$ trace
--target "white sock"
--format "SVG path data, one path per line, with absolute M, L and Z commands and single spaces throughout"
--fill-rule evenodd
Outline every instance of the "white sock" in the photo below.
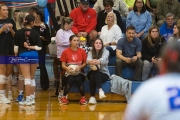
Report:
M 26 100 L 30 100 L 31 97 L 30 96 L 26 96 Z
M 19 90 L 19 95 L 22 95 L 23 94 L 23 90 Z
M 30 95 L 30 96 L 33 100 L 35 97 L 35 95 Z

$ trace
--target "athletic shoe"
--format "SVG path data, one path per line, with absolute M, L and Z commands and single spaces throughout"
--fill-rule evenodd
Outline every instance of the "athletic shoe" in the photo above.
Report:
M 101 90 L 99 93 L 99 99 L 100 99 L 107 97 L 104 95 L 104 91 Z
M 69 101 L 65 98 L 67 97 L 61 97 L 59 101 L 61 103 L 59 104 L 64 104 L 64 105 L 69 103 Z
M 35 100 L 33 99 L 35 98 L 31 98 L 31 101 L 32 105 L 36 104 Z
M 31 100 L 24 100 L 26 101 L 21 101 L 20 100 L 19 105 L 28 105 L 26 106 L 32 105 L 32 104 Z
M 13 99 L 12 94 L 8 94 L 8 98 L 11 102 Z
M 0 94 L 0 103 L 5 104 L 11 103 L 12 102 L 8 99 L 7 98 L 4 94 Z
M 82 97 L 79 102 L 79 103 L 84 105 L 87 104 L 86 98 L 84 97 Z
M 90 97 L 89 102 L 87 103 L 92 104 L 97 104 L 97 102 L 95 98 L 96 97 Z
M 19 94 L 17 98 L 16 97 L 16 102 L 24 101 L 23 100 L 23 94 Z

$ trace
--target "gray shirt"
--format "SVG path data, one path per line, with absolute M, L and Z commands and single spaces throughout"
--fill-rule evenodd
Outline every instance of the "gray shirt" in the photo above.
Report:
M 130 42 L 126 39 L 128 38 L 126 37 L 122 37 L 124 38 L 119 39 L 117 44 L 117 48 L 115 48 L 122 51 L 122 55 L 126 57 L 132 57 L 136 55 L 136 52 L 141 52 L 142 47 L 142 43 L 140 39 L 136 37 L 135 36 L 132 42 Z
M 109 51 L 105 48 L 104 48 L 102 56 L 99 60 L 100 62 L 100 67 L 99 71 L 108 75 L 109 77 L 110 75 L 108 68 L 109 56 Z M 94 59 L 92 57 L 92 53 L 90 50 L 88 53 L 87 61 Z

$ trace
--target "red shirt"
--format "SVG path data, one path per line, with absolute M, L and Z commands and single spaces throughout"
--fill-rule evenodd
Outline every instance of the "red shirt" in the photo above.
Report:
M 81 65 L 86 62 L 87 57 L 86 53 L 82 48 L 78 48 L 77 51 L 74 51 L 69 47 L 63 51 L 60 59 L 61 61 L 66 63 L 68 65 L 66 66 L 71 65 Z
M 78 34 L 80 32 L 85 32 L 89 33 L 93 30 L 95 29 L 97 22 L 96 13 L 94 9 L 90 8 L 87 9 L 87 11 L 83 12 L 81 8 L 79 7 L 71 11 L 70 16 L 73 20 L 74 22 L 73 26 L 71 30 L 74 32 L 72 33 Z

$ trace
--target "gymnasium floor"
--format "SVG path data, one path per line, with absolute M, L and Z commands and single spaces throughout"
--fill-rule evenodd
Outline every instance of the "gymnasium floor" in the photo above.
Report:
M 121 96 L 114 94 L 106 94 L 107 98 L 103 100 L 101 100 L 97 99 L 98 103 L 97 105 L 79 105 L 79 101 L 80 97 L 79 93 L 69 93 L 68 98 L 70 103 L 67 105 L 61 105 L 58 103 L 58 99 L 54 96 L 55 90 L 55 88 L 52 84 L 50 87 L 47 91 L 43 91 L 40 87 L 39 82 L 39 70 L 37 70 L 36 75 L 36 81 L 37 85 L 36 92 L 36 105 L 32 106 L 19 106 L 17 102 L 15 102 L 15 100 L 10 104 L 0 104 L 0 120 L 122 120 L 124 112 L 126 106 L 126 102 L 120 102 L 119 100 L 125 101 L 125 98 Z M 48 73 L 50 80 L 51 84 L 53 79 L 52 60 L 47 60 L 46 65 L 47 65 Z M 17 97 L 18 93 L 17 86 L 13 86 L 13 97 L 14 99 Z M 89 98 L 89 93 L 87 93 L 86 95 L 87 101 Z M 96 98 L 98 98 L 98 95 L 96 95 Z

